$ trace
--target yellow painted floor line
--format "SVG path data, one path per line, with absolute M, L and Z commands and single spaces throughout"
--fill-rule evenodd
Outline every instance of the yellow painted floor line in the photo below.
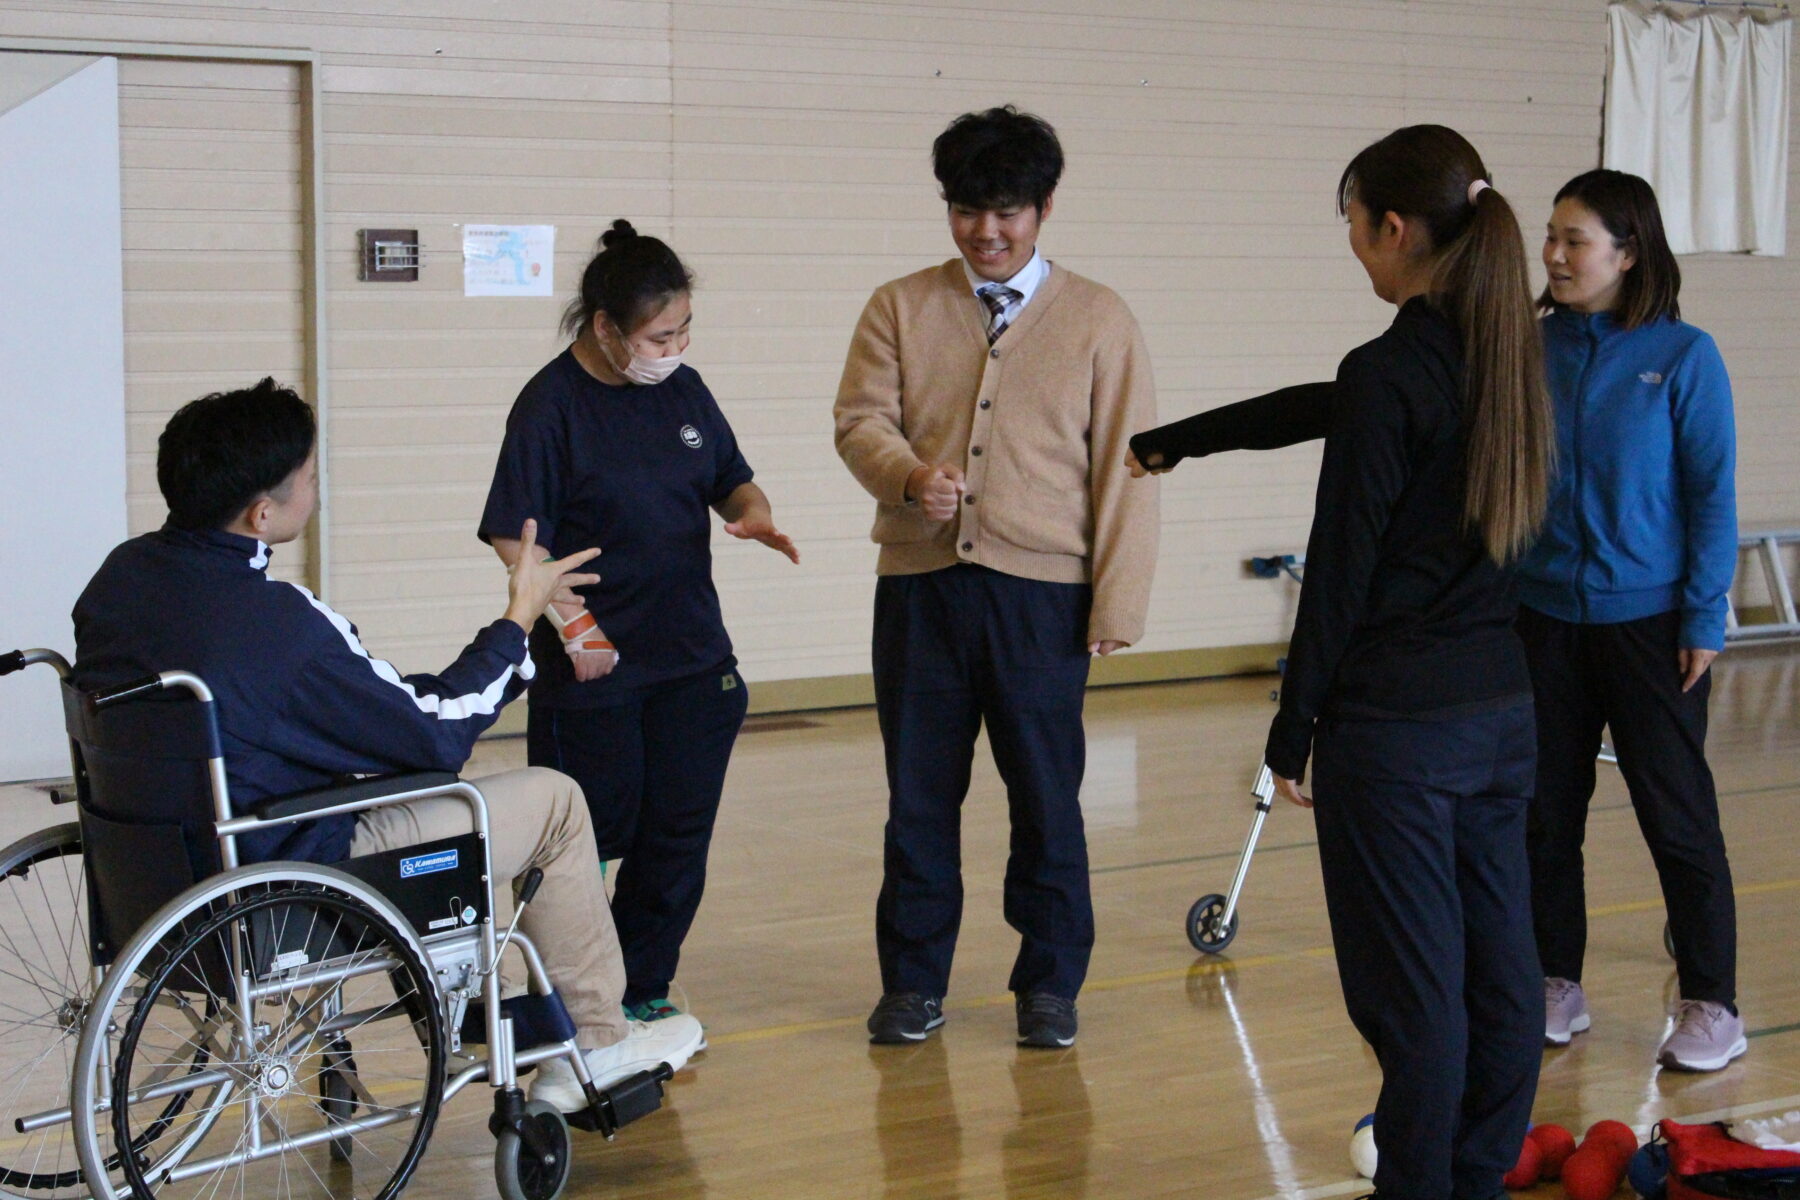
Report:
M 1663 909 L 1665 903 L 1661 897 L 1650 899 L 1589 908 L 1589 918 Z M 1793 890 L 1800 887 L 1800 878 L 1737 885 L 1734 889 L 1735 895 L 1741 898 Z
M 1197 976 L 1227 973 L 1284 962 L 1332 957 L 1333 949 L 1329 945 L 1310 947 L 1297 951 L 1231 959 L 1224 958 L 1202 959 L 1186 966 L 1087 981 L 1083 986 L 1084 993 L 1109 991 L 1182 980 Z M 838 1017 L 708 1035 L 709 1045 L 727 1045 L 770 1040 L 804 1034 L 863 1027 L 864 1017 Z M 1596 918 L 1662 909 L 1661 897 L 1589 908 L 1589 918 Z M 1800 889 L 1800 877 L 1736 886 L 1735 893 L 1739 898 Z M 955 1008 L 964 1009 L 1010 1006 L 1015 1000 L 1010 992 L 978 997 L 956 1003 Z

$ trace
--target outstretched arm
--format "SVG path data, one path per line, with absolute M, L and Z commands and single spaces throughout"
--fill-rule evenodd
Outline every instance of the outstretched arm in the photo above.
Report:
M 561 587 L 541 611 L 558 630 L 562 637 L 565 651 L 569 655 L 578 682 L 586 682 L 603 677 L 615 668 L 619 660 L 619 653 L 589 613 L 582 598 L 572 591 L 572 587 L 599 580 L 597 575 L 591 575 Z M 522 541 L 517 539 L 495 537 L 490 539 L 495 552 L 511 571 L 516 570 L 521 558 Z M 534 546 L 532 557 L 542 557 Z
M 455 661 L 438 674 L 401 674 L 389 663 L 369 655 L 351 622 L 308 595 L 314 618 L 331 626 L 319 639 L 320 649 L 286 690 L 281 718 L 267 723 L 268 746 L 277 752 L 336 774 L 396 770 L 458 770 L 467 759 L 475 739 L 534 676 L 524 635 L 557 592 L 595 580 L 594 575 L 573 572 L 599 552 L 591 549 L 556 560 L 544 560 L 536 549 L 534 523 L 527 521 L 520 539 L 518 561 L 509 576 L 509 601 L 504 616 L 480 630 Z
M 752 481 L 740 485 L 713 507 L 726 523 L 724 527 L 726 532 L 737 538 L 757 541 L 784 554 L 797 565 L 800 560 L 799 551 L 790 537 L 780 532 L 774 524 L 770 502 L 760 487 Z
M 1276 449 L 1324 437 L 1329 429 L 1336 382 L 1321 382 L 1293 386 L 1214 409 L 1132 436 L 1128 463 L 1134 476 L 1169 470 L 1182 459 L 1229 451 Z

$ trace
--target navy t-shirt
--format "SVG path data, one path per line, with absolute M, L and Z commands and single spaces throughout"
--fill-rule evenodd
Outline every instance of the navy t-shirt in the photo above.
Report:
M 595 545 L 604 553 L 590 566 L 603 580 L 578 591 L 622 658 L 615 670 L 601 679 L 579 684 L 553 624 L 542 618 L 531 631 L 531 652 L 539 674 L 528 696 L 532 706 L 586 709 L 624 701 L 640 688 L 701 673 L 729 662 L 732 652 L 711 574 L 711 508 L 753 477 L 724 416 L 698 373 L 685 365 L 657 386 L 608 385 L 591 376 L 567 349 L 525 384 L 511 411 L 479 531 L 481 539 L 518 538 L 524 519 L 536 518 L 538 544 L 558 557 Z

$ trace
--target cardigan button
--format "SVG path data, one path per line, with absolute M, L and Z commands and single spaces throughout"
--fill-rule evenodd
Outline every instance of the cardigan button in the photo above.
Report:
M 966 541 L 961 544 L 961 549 L 966 552 L 973 550 L 973 543 L 970 541 Z
M 978 446 L 971 447 L 970 452 L 972 456 L 980 456 L 982 453 L 982 449 Z
M 996 348 L 990 350 L 990 357 L 996 359 L 1000 358 L 1000 351 Z
M 971 493 L 965 495 L 965 504 L 972 505 L 976 503 L 976 496 Z
M 990 400 L 984 399 L 979 402 L 979 407 L 984 410 L 990 408 L 992 403 Z

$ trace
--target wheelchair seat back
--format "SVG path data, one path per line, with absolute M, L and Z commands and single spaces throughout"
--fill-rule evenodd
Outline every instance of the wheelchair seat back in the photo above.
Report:
M 208 760 L 220 754 L 214 705 L 187 698 L 157 697 L 95 711 L 82 691 L 66 681 L 62 686 L 65 725 L 74 748 L 74 766 L 90 913 L 90 948 L 94 964 L 107 966 L 149 916 L 188 887 L 222 870 Z

